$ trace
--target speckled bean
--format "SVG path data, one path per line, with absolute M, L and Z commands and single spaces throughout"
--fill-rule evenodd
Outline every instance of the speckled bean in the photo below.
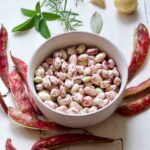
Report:
M 73 94 L 76 92 L 78 92 L 80 87 L 79 88 L 79 84 L 75 83 L 77 84 L 74 84 L 70 91 L 72 95 Z
M 83 95 L 82 95 L 79 93 L 74 93 L 72 97 L 74 101 L 79 102 L 77 103 L 81 103 L 82 99 L 83 99 Z
M 68 70 L 68 66 L 67 62 L 63 62 L 61 66 L 62 72 L 67 72 Z
M 42 83 L 43 79 L 42 77 L 38 76 L 37 75 L 34 79 L 34 83 Z
M 85 96 L 84 98 L 83 96 L 82 102 L 81 102 L 84 107 L 90 107 L 92 105 L 93 99 L 91 96 Z
M 35 73 L 36 76 L 44 77 L 45 73 L 45 71 L 43 67 L 42 66 L 38 67 L 38 68 Z
M 50 96 L 53 97 L 58 97 L 60 94 L 60 90 L 56 88 L 53 88 L 50 93 Z
M 97 86 L 101 86 L 100 85 L 103 80 L 98 74 L 93 74 L 92 77 L 92 83 Z
M 69 106 L 71 109 L 71 107 L 75 107 L 80 111 L 84 108 L 76 102 L 74 101 L 72 101 Z
M 59 106 L 54 102 L 50 100 L 51 101 L 45 101 L 44 104 L 50 108 L 55 109 Z
M 70 114 L 78 114 L 79 113 L 79 109 L 76 107 L 73 107 L 69 108 L 67 112 Z
M 104 89 L 110 86 L 111 84 L 112 83 L 108 80 L 105 80 L 101 82 L 100 86 L 103 90 Z
M 76 47 L 74 46 L 67 48 L 67 54 L 70 55 L 76 54 Z
M 91 48 L 87 49 L 87 54 L 90 55 L 96 55 L 97 54 L 99 50 L 96 48 Z
M 64 113 L 67 113 L 68 108 L 64 105 L 58 107 L 54 110 Z
M 44 88 L 45 88 L 49 90 L 51 90 L 51 82 L 49 76 L 50 75 L 48 75 L 44 77 L 43 80 L 42 84 Z
M 78 56 L 78 61 L 83 61 L 81 62 L 86 61 L 88 60 L 88 54 L 82 54 Z
M 42 91 L 44 89 L 42 84 L 40 83 L 38 84 L 36 84 L 35 87 L 37 91 Z
M 51 100 L 51 97 L 48 91 L 44 90 L 42 92 L 41 90 L 38 94 L 39 98 L 43 101 Z
M 55 57 L 53 63 L 54 66 L 57 70 L 60 69 L 61 65 L 61 59 L 59 57 Z
M 115 80 L 114 78 L 113 83 L 117 86 L 119 86 L 121 83 L 121 79 L 119 77 L 115 77 Z
M 86 75 L 91 75 L 92 73 L 92 71 L 90 67 L 85 67 L 84 71 L 83 69 L 83 74 Z
M 76 66 L 77 62 L 77 55 L 74 54 L 69 57 L 69 61 L 71 64 L 75 64 Z
M 85 49 L 86 49 L 86 45 L 83 44 L 79 45 L 76 49 L 77 53 L 80 54 L 84 53 Z
M 65 89 L 67 88 L 62 85 L 60 85 L 60 94 L 61 98 L 62 98 L 66 97 L 66 92 L 67 90 Z
M 92 86 L 88 87 L 85 87 L 84 90 L 85 93 L 90 96 L 96 96 L 97 94 L 97 93 L 96 89 Z
M 100 53 L 96 55 L 95 58 L 95 62 L 99 63 L 103 61 L 104 61 L 104 60 L 106 57 L 106 53 Z

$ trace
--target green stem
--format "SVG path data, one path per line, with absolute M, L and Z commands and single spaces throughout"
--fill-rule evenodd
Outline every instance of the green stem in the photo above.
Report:
M 64 8 L 64 12 L 66 10 L 67 0 L 65 0 Z
M 43 6 L 46 1 L 47 0 L 44 0 L 41 5 L 41 8 Z

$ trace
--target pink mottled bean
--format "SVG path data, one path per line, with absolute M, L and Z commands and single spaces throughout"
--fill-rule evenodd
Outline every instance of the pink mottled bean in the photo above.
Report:
M 102 93 L 98 93 L 96 97 L 96 98 L 101 99 L 103 100 L 105 97 L 105 93 L 100 92 Z
M 92 77 L 92 83 L 97 86 L 100 86 L 100 83 L 104 80 L 97 74 L 93 74 Z
M 55 109 L 59 106 L 54 102 L 52 101 L 45 101 L 44 104 L 50 108 Z
M 104 70 L 108 70 L 109 68 L 108 62 L 105 60 L 102 62 L 102 66 Z
M 118 77 L 116 77 L 113 81 L 113 83 L 117 86 L 119 86 L 121 83 L 121 79 Z
M 51 97 L 58 97 L 60 94 L 60 90 L 55 88 L 53 88 L 50 93 Z
M 73 93 L 78 92 L 80 87 L 79 88 L 79 84 L 74 84 L 73 87 L 72 87 L 70 92 L 72 93 L 70 94 L 75 94 Z
M 83 71 L 84 75 L 91 75 L 92 71 L 93 70 L 89 67 L 85 67 L 85 69 Z
M 83 96 L 82 102 L 81 102 L 84 107 L 90 107 L 92 105 L 93 99 L 91 96 L 85 96 L 84 98 Z
M 96 106 L 92 106 L 89 110 L 90 113 L 96 112 L 98 109 Z
M 53 75 L 53 71 L 50 69 L 48 69 L 45 74 L 46 75 Z
M 96 55 L 95 58 L 95 62 L 99 63 L 105 60 L 106 56 L 106 53 L 100 53 Z
M 88 87 L 85 87 L 84 90 L 85 93 L 90 96 L 96 96 L 97 94 L 97 93 L 96 89 L 92 86 Z
M 72 87 L 74 83 L 72 80 L 67 79 L 66 81 L 65 79 L 65 84 L 66 88 L 70 88 L 68 89 L 72 88 Z
M 84 66 L 81 66 L 77 65 L 76 68 L 78 73 L 80 74 L 84 74 L 84 69 L 85 71 Z
M 74 101 L 79 102 L 77 103 L 81 103 L 83 98 L 83 97 L 84 96 L 79 93 L 74 93 L 72 97 Z
M 100 86 L 103 90 L 104 89 L 110 86 L 111 84 L 112 83 L 108 80 L 105 80 L 101 82 Z
M 75 76 L 77 75 L 77 71 L 76 66 L 75 64 L 69 64 L 68 69 L 68 71 L 67 75 L 69 79 L 70 79 Z
M 69 61 L 71 64 L 75 64 L 76 66 L 77 62 L 77 55 L 74 54 L 69 57 Z
M 67 113 L 68 108 L 64 105 L 57 107 L 55 110 L 60 112 Z
M 85 114 L 89 113 L 89 108 L 83 108 L 80 112 L 80 114 Z
M 70 105 L 70 104 L 72 100 L 72 99 L 66 96 L 65 98 L 58 97 L 57 100 L 57 101 L 59 105 L 59 106 L 63 106 L 63 105 L 67 106 Z
M 57 70 L 60 69 L 61 65 L 61 59 L 59 57 L 55 57 L 53 63 L 54 66 Z
M 66 60 L 68 57 L 68 56 L 65 50 L 61 49 L 60 51 L 62 55 L 62 59 Z
M 68 63 L 67 62 L 63 62 L 61 66 L 61 68 L 63 72 L 67 72 L 68 70 Z
M 76 47 L 74 46 L 70 47 L 67 49 L 67 54 L 70 55 L 76 54 Z
M 108 65 L 110 69 L 113 69 L 115 66 L 115 62 L 111 59 L 108 60 Z
M 69 108 L 67 112 L 70 114 L 78 114 L 79 113 L 79 109 L 75 107 L 70 107 L 72 108 Z
M 49 76 L 50 80 L 53 85 L 57 85 L 61 83 L 60 82 L 59 79 L 54 76 Z
M 46 72 L 49 68 L 49 64 L 45 62 L 42 64 L 42 66 L 45 70 Z
M 55 52 L 54 52 L 53 56 L 54 58 L 58 57 L 61 58 L 62 57 L 62 53 L 59 51 Z
M 86 54 L 82 54 L 78 56 L 78 61 L 87 61 L 88 59 L 88 55 Z
M 96 48 L 91 48 L 87 49 L 87 54 L 90 55 L 96 55 L 97 54 L 99 50 Z
M 114 99 L 117 94 L 115 91 L 110 91 L 112 92 L 106 92 L 105 94 L 105 98 L 111 101 Z
M 66 92 L 67 90 L 65 89 L 67 88 L 62 85 L 60 85 L 60 95 L 62 98 L 66 97 Z
M 86 45 L 83 44 L 79 45 L 76 49 L 77 53 L 80 54 L 84 53 L 85 49 L 86 49 Z

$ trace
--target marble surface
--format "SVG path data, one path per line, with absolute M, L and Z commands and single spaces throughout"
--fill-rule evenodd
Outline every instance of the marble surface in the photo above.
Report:
M 79 7 L 75 7 L 75 3 L 74 0 L 70 0 L 68 7 L 69 7 L 77 11 L 80 15 L 81 20 L 83 20 L 83 26 L 77 29 L 79 31 L 87 31 L 91 32 L 89 23 L 91 15 L 97 10 L 103 17 L 104 25 L 102 30 L 101 35 L 109 39 L 121 49 L 128 63 L 129 63 L 131 57 L 133 46 L 133 32 L 135 28 L 141 22 L 147 25 L 150 30 L 150 24 L 149 19 L 150 15 L 150 5 L 149 0 L 139 0 L 139 4 L 138 9 L 136 13 L 130 16 L 126 16 L 118 13 L 114 6 L 113 1 L 106 0 L 107 5 L 106 9 L 100 9 L 96 7 L 89 3 L 89 0 L 84 0 L 84 3 L 80 3 Z M 126 118 L 122 117 L 115 113 L 105 121 L 99 124 L 87 129 L 92 133 L 96 135 L 102 136 L 106 136 L 116 138 L 120 137 L 124 139 L 124 150 L 150 150 L 150 141 L 149 143 L 150 135 L 150 109 L 136 116 L 130 118 Z M 11 30 L 15 25 L 25 20 L 27 18 L 20 13 L 20 7 L 29 8 L 33 8 L 37 0 L 0 0 L 0 22 L 3 23 L 8 30 L 9 36 L 7 51 L 11 51 L 14 55 L 22 59 L 28 63 L 33 53 L 45 40 L 33 29 L 32 30 L 17 34 L 12 33 Z M 0 111 L 0 150 L 5 150 L 5 142 L 8 137 L 12 139 L 14 144 L 18 150 L 29 150 L 35 141 L 39 139 L 39 136 L 52 135 L 57 133 L 51 132 L 47 133 L 45 132 L 41 133 L 38 131 L 31 130 L 23 128 L 12 123 L 5 114 L 1 108 Z M 89 144 L 70 146 L 60 149 L 63 150 L 117 150 L 121 150 L 121 146 L 119 142 L 116 142 L 112 144 Z M 150 59 L 148 59 L 145 65 L 139 73 L 134 79 L 128 86 L 132 86 L 137 84 L 148 78 L 150 73 L 149 69 L 150 63 Z M 52 36 L 54 36 L 63 32 L 61 25 L 57 22 L 48 23 L 51 30 Z M 14 106 L 14 104 L 10 94 L 5 98 L 6 103 L 10 106 Z M 0 79 L 0 91 L 6 94 L 7 90 Z M 12 68 L 12 65 L 9 67 Z

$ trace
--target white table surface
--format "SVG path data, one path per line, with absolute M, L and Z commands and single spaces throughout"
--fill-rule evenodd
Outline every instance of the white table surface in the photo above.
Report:
M 68 7 L 71 7 L 78 12 L 79 12 L 81 20 L 83 20 L 84 26 L 78 28 L 78 30 L 91 32 L 89 24 L 90 18 L 94 11 L 98 11 L 103 16 L 104 25 L 102 30 L 101 35 L 109 39 L 121 49 L 128 63 L 129 63 L 131 56 L 133 44 L 133 32 L 135 28 L 141 22 L 145 24 L 150 28 L 150 8 L 150 0 L 139 0 L 139 5 L 137 13 L 130 16 L 120 15 L 116 10 L 113 3 L 113 0 L 106 0 L 107 6 L 104 10 L 98 8 L 89 3 L 89 0 L 84 0 L 84 3 L 81 3 L 76 9 L 75 5 L 74 0 L 70 0 Z M 124 150 L 150 150 L 150 109 L 136 116 L 129 118 L 125 118 L 116 114 L 114 114 L 105 121 L 95 126 L 88 129 L 88 130 L 96 135 L 102 136 L 106 136 L 116 138 L 120 137 L 124 139 Z M 28 8 L 33 8 L 37 0 L 0 0 L 0 22 L 2 22 L 8 30 L 9 36 L 7 51 L 11 51 L 16 56 L 22 59 L 28 63 L 33 53 L 45 40 L 33 29 L 29 31 L 18 34 L 13 34 L 11 31 L 12 28 L 19 23 L 24 21 L 27 18 L 21 14 L 20 9 L 21 7 Z M 29 150 L 34 142 L 39 139 L 39 131 L 30 130 L 17 126 L 11 122 L 5 114 L 1 108 L 0 111 L 0 150 L 5 150 L 5 142 L 8 137 L 12 139 L 14 144 L 18 150 Z M 96 144 L 71 146 L 60 149 L 62 150 L 116 150 L 121 150 L 120 142 L 117 142 L 113 144 Z M 148 78 L 150 73 L 149 67 L 150 65 L 150 58 L 146 63 L 144 67 L 134 79 L 128 86 L 135 85 Z M 63 32 L 62 28 L 58 22 L 48 23 L 51 30 L 52 36 L 59 34 Z M 14 106 L 13 102 L 10 95 L 5 99 L 9 106 Z M 0 80 L 0 91 L 4 93 L 7 91 L 3 84 Z M 47 133 L 51 135 L 56 133 Z

